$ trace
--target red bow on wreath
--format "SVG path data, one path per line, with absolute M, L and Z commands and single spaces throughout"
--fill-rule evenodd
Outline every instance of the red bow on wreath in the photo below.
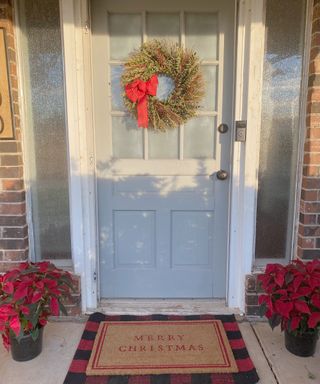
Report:
M 130 83 L 125 86 L 125 91 L 128 98 L 133 102 L 137 102 L 137 106 L 138 124 L 139 127 L 148 128 L 148 112 L 147 97 L 148 95 L 155 96 L 157 91 L 158 83 L 158 79 L 157 75 L 153 75 L 147 82 L 138 79 Z

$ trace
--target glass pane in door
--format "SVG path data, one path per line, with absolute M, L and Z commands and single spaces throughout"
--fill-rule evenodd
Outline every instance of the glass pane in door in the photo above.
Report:
M 176 13 L 147 13 L 147 38 L 150 39 L 156 38 L 157 39 L 164 39 L 171 42 L 175 43 L 179 43 L 180 39 L 180 15 Z
M 185 18 L 185 33 L 186 47 L 195 50 L 201 58 L 203 60 L 218 60 L 218 18 L 217 14 L 213 13 L 204 14 L 202 13 L 186 13 Z
M 111 60 L 125 60 L 128 54 L 132 51 L 140 46 L 142 41 L 142 33 L 141 14 L 126 14 L 110 13 L 108 18 L 109 24 L 110 50 L 110 56 Z

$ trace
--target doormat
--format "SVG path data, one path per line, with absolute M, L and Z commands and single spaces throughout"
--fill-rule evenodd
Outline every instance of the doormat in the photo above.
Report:
M 94 313 L 89 318 L 86 324 L 85 329 L 64 382 L 64 384 L 253 384 L 258 382 L 259 378 L 247 351 L 236 321 L 234 315 L 204 315 L 182 316 L 153 315 L 149 316 L 133 316 L 129 315 L 115 316 L 109 316 L 99 313 Z M 86 372 L 93 350 L 95 340 L 101 322 L 138 322 L 145 321 L 147 324 L 151 322 L 169 322 L 182 321 L 185 323 L 189 321 L 193 322 L 201 320 L 219 320 L 221 321 L 230 345 L 238 370 L 237 374 L 229 372 L 223 373 L 189 373 L 179 374 L 175 373 L 163 374 L 149 374 L 143 375 L 139 374 L 131 375 L 87 375 Z
M 221 320 L 197 320 L 187 321 L 179 320 L 175 321 L 101 322 L 95 340 L 92 353 L 86 371 L 87 375 L 124 375 L 167 374 L 172 373 L 176 374 L 205 373 L 230 373 L 239 372 Z

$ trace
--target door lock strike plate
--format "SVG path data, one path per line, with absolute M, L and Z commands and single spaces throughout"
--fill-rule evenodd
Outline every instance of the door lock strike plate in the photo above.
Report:
M 238 120 L 240 121 L 236 121 L 235 139 L 235 141 L 240 142 L 245 142 L 246 140 L 247 120 Z

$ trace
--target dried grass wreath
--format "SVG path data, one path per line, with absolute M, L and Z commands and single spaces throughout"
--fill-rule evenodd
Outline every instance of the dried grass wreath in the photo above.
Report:
M 165 41 L 157 40 L 151 40 L 142 45 L 140 49 L 133 52 L 129 57 L 128 61 L 124 65 L 124 70 L 121 81 L 125 90 L 124 95 L 124 101 L 127 108 L 138 120 L 138 126 L 146 128 L 150 127 L 156 130 L 165 131 L 169 128 L 174 128 L 184 123 L 195 115 L 201 100 L 204 95 L 204 82 L 202 74 L 200 70 L 200 61 L 196 53 L 189 49 L 184 49 L 175 44 L 171 44 Z M 156 98 L 160 75 L 170 78 L 173 82 L 171 93 L 164 99 Z

